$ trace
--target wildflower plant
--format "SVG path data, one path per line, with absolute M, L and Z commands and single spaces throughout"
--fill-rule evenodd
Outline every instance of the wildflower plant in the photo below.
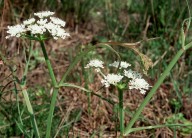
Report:
M 162 83 L 169 74 L 174 66 L 182 55 L 189 49 L 192 48 L 192 42 L 191 40 L 188 44 L 184 44 L 186 43 L 186 39 L 187 33 L 183 33 L 188 31 L 190 26 L 191 21 L 191 17 L 184 20 L 182 25 L 181 32 L 181 42 L 182 40 L 181 48 L 176 54 L 171 61 L 167 67 L 161 75 L 157 81 L 147 94 L 142 102 L 134 114 L 132 118 L 129 122 L 127 126 L 124 126 L 124 120 L 123 99 L 123 91 L 126 87 L 131 90 L 131 89 L 135 89 L 139 90 L 141 94 L 146 94 L 146 92 L 151 86 L 143 79 L 141 74 L 126 68 L 130 66 L 129 63 L 122 62 L 120 63 L 116 61 L 108 66 L 110 66 L 115 67 L 119 69 L 119 74 L 115 74 L 105 75 L 101 72 L 100 68 L 96 68 L 96 71 L 100 73 L 103 77 L 102 81 L 100 82 L 106 86 L 104 87 L 108 87 L 111 85 L 115 85 L 118 89 L 119 105 L 119 109 L 120 127 L 121 137 L 126 136 L 130 133 L 136 131 L 147 129 L 162 128 L 162 127 L 173 126 L 186 126 L 188 125 L 178 124 L 170 124 L 151 126 L 136 128 L 132 128 L 134 124 L 138 119 L 145 106 L 150 102 L 150 100 L 157 90 Z M 152 68 L 153 64 L 150 58 L 138 51 L 138 46 L 141 42 L 142 41 L 138 41 L 140 42 L 132 43 L 109 42 L 100 43 L 100 45 L 104 45 L 108 47 L 112 51 L 120 58 L 117 53 L 110 45 L 115 46 L 121 46 L 132 50 L 136 53 L 135 54 L 139 55 L 143 64 L 144 70 L 143 70 L 145 75 L 147 71 L 151 66 Z M 184 26 L 185 22 L 187 25 L 187 29 L 186 27 L 184 31 Z M 129 80 L 126 83 L 125 78 Z M 94 68 L 98 66 L 93 66 Z
M 41 12 L 34 13 L 34 17 L 26 20 L 21 23 L 13 26 L 8 26 L 8 27 L 6 39 L 13 37 L 30 39 L 31 40 L 35 40 L 39 42 L 40 42 L 41 48 L 46 62 L 50 77 L 52 81 L 53 93 L 51 100 L 51 102 L 48 119 L 47 118 L 46 138 L 50 138 L 52 120 L 53 118 L 53 114 L 56 102 L 56 98 L 58 93 L 59 87 L 59 85 L 63 83 L 67 75 L 79 59 L 76 59 L 75 64 L 74 62 L 63 76 L 61 81 L 59 83 L 56 79 L 52 66 L 45 48 L 44 41 L 48 39 L 52 38 L 56 40 L 60 38 L 63 39 L 70 36 L 69 33 L 66 32 L 64 28 L 66 23 L 62 20 L 56 17 L 51 17 L 56 13 L 48 11 L 43 11 Z M 39 138 L 40 136 L 33 109 L 31 104 L 29 98 L 26 86 L 26 78 L 28 70 L 31 54 L 32 49 L 33 51 L 32 45 L 30 45 L 30 50 L 28 60 L 27 62 L 22 80 L 18 82 L 20 85 L 27 107 L 28 111 L 30 115 L 33 127 L 35 133 L 35 137 Z M 81 56 L 85 53 L 84 51 L 84 53 L 79 56 Z
M 151 87 L 147 82 L 147 81 L 143 79 L 141 74 L 135 71 L 132 71 L 132 70 L 128 68 L 132 65 L 124 61 L 119 62 L 117 61 L 112 62 L 114 63 L 109 64 L 109 67 L 114 67 L 118 70 L 117 71 L 116 73 L 110 73 L 105 75 L 105 73 L 103 73 L 102 69 L 104 69 L 104 62 L 100 60 L 96 59 L 92 59 L 94 60 L 90 60 L 88 64 L 87 64 L 85 68 L 94 68 L 97 73 L 100 73 L 103 78 L 101 80 L 101 84 L 105 86 L 106 87 L 110 87 L 111 85 L 116 86 L 118 90 L 119 104 L 119 111 L 120 125 L 120 129 L 121 135 L 123 135 L 124 129 L 124 118 L 123 99 L 123 92 L 126 88 L 130 90 L 133 89 L 138 89 L 141 94 L 145 94 L 147 90 Z

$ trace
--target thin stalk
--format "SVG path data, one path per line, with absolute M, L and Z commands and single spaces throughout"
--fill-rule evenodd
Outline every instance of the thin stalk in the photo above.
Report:
M 82 62 L 82 71 L 84 75 L 85 85 L 84 84 L 85 89 L 88 89 L 89 80 L 88 76 L 88 72 L 86 72 L 84 66 L 85 68 L 84 61 L 83 59 Z M 88 107 L 88 115 L 91 115 L 91 94 L 92 93 L 88 92 L 85 94 L 87 95 Z
M 30 117 L 32 121 L 33 129 L 34 127 L 35 134 L 37 138 L 41 138 L 40 137 L 37 125 L 35 117 L 32 106 L 31 105 L 27 91 L 24 85 L 21 85 L 22 92 L 25 100 L 26 104 Z
M 192 126 L 191 124 L 165 124 L 163 125 L 149 126 L 144 127 L 132 128 L 131 127 L 130 132 L 134 132 L 144 130 L 150 129 L 154 129 L 166 127 L 176 127 L 174 126 L 183 127 L 187 127 L 188 125 L 188 127 Z
M 21 83 L 25 85 L 26 83 L 26 77 L 28 72 L 30 60 L 32 54 L 33 46 L 32 42 L 30 40 L 29 54 L 28 60 L 27 60 L 24 72 Z
M 22 125 L 23 127 L 23 122 L 21 116 L 20 107 L 19 100 L 18 91 L 16 87 L 16 83 L 14 81 L 14 90 L 16 94 L 16 100 L 17 108 L 19 116 L 20 117 L 18 117 L 20 122 Z
M 35 134 L 37 138 L 40 138 L 40 136 L 38 128 L 35 117 L 31 103 L 29 99 L 29 98 L 26 87 L 26 77 L 28 72 L 29 64 L 32 52 L 32 48 L 33 48 L 31 43 L 30 42 L 29 56 L 25 67 L 24 74 L 23 76 L 20 84 L 24 98 L 26 103 L 27 109 L 29 113 L 32 123 L 35 133 Z
M 53 87 L 54 85 L 53 95 L 52 95 L 50 108 L 47 122 L 46 134 L 46 138 L 50 138 L 51 130 L 53 115 L 57 99 L 58 91 L 59 89 L 58 84 L 55 77 L 52 66 L 51 67 L 51 63 L 49 59 L 45 48 L 44 43 L 43 41 L 40 41 L 41 46 L 43 54 L 44 54 L 44 56 L 48 69 L 50 77 L 52 81 Z
M 58 92 L 59 88 L 54 88 L 52 97 L 51 102 L 49 113 L 47 123 L 46 134 L 46 138 L 50 138 L 51 130 L 53 115 L 56 103 Z
M 52 81 L 53 86 L 56 87 L 57 87 L 57 83 L 53 70 L 52 66 L 49 59 L 45 48 L 44 43 L 43 41 L 40 41 L 41 46 L 44 57 L 47 65 L 50 77 Z
M 124 129 L 124 116 L 123 103 L 123 90 L 119 88 L 118 87 L 118 91 L 119 103 L 119 111 L 120 125 L 120 129 L 121 137 L 123 137 Z
M 185 46 L 185 49 L 180 49 L 172 60 L 169 64 L 168 66 L 160 77 L 151 90 L 141 104 L 133 116 L 133 117 L 130 121 L 128 125 L 125 129 L 124 135 L 128 135 L 129 134 L 132 127 L 137 120 L 139 116 L 144 108 L 149 102 L 151 98 L 155 93 L 164 80 L 169 74 L 171 70 L 181 56 L 186 50 L 192 47 L 192 42 L 191 42 Z
M 88 106 L 88 114 L 91 115 L 91 93 L 85 93 L 87 94 Z M 89 88 L 87 87 L 85 86 L 85 88 Z

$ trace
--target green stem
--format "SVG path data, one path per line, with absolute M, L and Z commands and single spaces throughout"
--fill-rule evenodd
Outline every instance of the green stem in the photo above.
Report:
M 44 57 L 47 65 L 51 80 L 52 80 L 52 83 L 54 87 L 53 94 L 51 99 L 51 103 L 47 122 L 46 134 L 46 138 L 50 138 L 51 130 L 53 115 L 57 99 L 58 92 L 59 88 L 54 74 L 53 69 L 52 67 L 49 59 L 45 48 L 44 43 L 43 41 L 40 41 L 41 46 L 43 54 L 44 54 Z
M 120 129 L 121 137 L 123 137 L 124 129 L 124 116 L 123 103 L 123 90 L 119 88 L 118 87 L 118 91 L 119 103 L 119 111 L 120 125 Z
M 33 46 L 32 42 L 30 40 L 29 54 L 28 60 L 27 60 L 24 72 L 21 82 L 21 84 L 25 85 L 26 83 L 26 77 L 28 72 L 30 60 L 32 54 Z
M 29 99 L 29 98 L 26 87 L 26 78 L 28 71 L 30 60 L 32 52 L 32 47 L 33 49 L 32 43 L 30 43 L 29 55 L 25 68 L 23 76 L 20 84 L 22 91 L 26 104 L 28 112 L 29 112 L 32 123 L 35 133 L 36 137 L 39 138 L 40 138 L 40 136 L 38 128 L 35 117 L 31 103 Z
M 49 113 L 47 123 L 46 134 L 46 138 L 50 138 L 51 131 L 51 127 L 52 123 L 53 115 L 56 103 L 58 92 L 59 88 L 54 88 L 52 97 L 51 102 Z
M 132 128 L 131 127 L 130 132 L 134 132 L 144 130 L 150 129 L 154 129 L 166 127 L 177 127 L 175 126 L 182 127 L 188 127 L 186 126 L 191 127 L 192 125 L 192 124 L 165 124 L 163 125 L 149 126 L 144 127 Z
M 50 77 L 52 81 L 53 86 L 56 87 L 57 87 L 57 82 L 54 74 L 53 69 L 52 67 L 49 59 L 45 48 L 44 43 L 43 41 L 40 41 L 41 46 L 44 57 L 47 65 Z
M 37 138 L 41 138 L 40 137 L 37 125 L 35 117 L 32 106 L 31 105 L 27 91 L 25 87 L 25 85 L 21 85 L 22 92 L 25 100 L 26 104 L 30 117 L 32 121 L 33 129 L 34 127 L 35 134 Z
M 21 124 L 23 127 L 23 122 L 21 116 L 22 116 L 20 110 L 20 106 L 19 102 L 18 98 L 19 99 L 18 92 L 15 81 L 14 83 L 14 90 L 16 94 L 16 100 L 17 108 L 19 116 L 18 117 Z
M 156 91 L 162 83 L 164 80 L 169 74 L 171 70 L 181 56 L 185 51 L 186 50 L 192 47 L 192 42 L 191 42 L 185 46 L 185 49 L 180 49 L 173 59 L 172 60 L 166 69 L 155 84 L 144 100 L 139 107 L 133 116 L 133 117 L 130 121 L 128 125 L 125 129 L 124 135 L 128 135 L 129 134 L 132 127 L 137 120 L 142 111 L 147 104 L 147 102 L 148 104 L 151 98 L 155 93 Z
M 84 87 L 85 89 L 89 89 L 88 84 L 89 84 L 89 80 L 88 76 L 89 76 L 87 71 L 85 71 L 85 63 L 83 59 L 82 61 L 82 72 L 84 75 L 85 84 Z M 91 115 L 91 94 L 92 93 L 88 92 L 85 94 L 87 95 L 88 107 L 88 115 Z

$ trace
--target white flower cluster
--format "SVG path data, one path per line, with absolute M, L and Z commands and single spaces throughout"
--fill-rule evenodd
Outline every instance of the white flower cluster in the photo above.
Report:
M 148 90 L 150 86 L 149 85 L 144 79 L 143 79 L 141 74 L 135 71 L 132 71 L 131 69 L 127 71 L 125 70 L 124 69 L 124 74 L 127 78 L 131 79 L 129 83 L 129 89 L 136 89 L 140 90 L 140 93 L 145 94 L 146 92 L 146 90 Z
M 140 90 L 140 93 L 145 94 L 146 92 L 146 90 L 148 90 L 150 86 L 149 85 L 144 79 L 140 78 L 135 78 L 137 79 L 132 79 L 129 84 L 129 89 L 136 89 Z
M 103 77 L 105 78 L 101 80 L 101 83 L 105 85 L 105 87 L 109 87 L 111 83 L 113 85 L 117 85 L 117 83 L 119 83 L 122 79 L 124 77 L 119 74 L 107 74 L 109 75 Z
M 22 24 L 13 26 L 8 26 L 8 31 L 6 32 L 10 35 L 6 36 L 6 39 L 12 37 L 20 37 L 28 32 L 31 32 L 29 33 L 35 36 L 38 35 L 46 34 L 48 31 L 52 37 L 57 40 L 59 38 L 65 39 L 65 38 L 69 36 L 69 33 L 66 32 L 63 27 L 65 27 L 66 22 L 58 18 L 54 17 L 49 17 L 51 16 L 55 13 L 54 12 L 46 11 L 41 11 L 43 12 L 34 13 L 35 17 L 36 15 L 38 19 L 32 18 L 29 19 L 24 21 L 23 22 Z
M 146 92 L 151 86 L 143 79 L 141 74 L 135 71 L 130 70 L 132 69 L 126 70 L 124 70 L 123 74 L 116 74 L 112 73 L 107 75 L 105 75 L 101 72 L 100 68 L 104 68 L 103 63 L 103 61 L 97 59 L 93 59 L 95 60 L 92 60 L 87 64 L 85 68 L 89 68 L 92 67 L 96 68 L 97 72 L 100 72 L 102 74 L 103 78 L 101 81 L 102 84 L 106 86 L 104 87 L 109 87 L 111 85 L 117 85 L 119 83 L 123 83 L 123 78 L 126 77 L 129 79 L 129 89 L 136 89 L 140 91 L 140 93 L 145 94 Z M 118 67 L 118 65 L 120 69 L 124 68 L 125 69 L 132 65 L 124 61 L 119 64 L 120 63 L 116 61 L 108 66 Z
M 54 14 L 54 12 L 46 11 L 41 11 L 43 12 L 34 13 L 34 15 L 40 17 L 38 18 L 42 18 L 50 16 Z
M 7 33 L 11 34 L 8 36 L 6 36 L 6 39 L 10 37 L 16 36 L 14 37 L 20 37 L 22 33 L 26 32 L 25 26 L 23 25 L 18 25 L 20 24 L 13 26 L 8 26 L 8 30 Z
M 124 76 L 125 76 L 130 79 L 142 78 L 142 75 L 139 73 L 135 71 L 132 71 L 130 68 L 127 72 L 127 70 L 124 70 Z
M 119 62 L 117 61 L 116 61 L 113 63 L 108 65 L 111 66 L 116 67 L 117 69 L 118 65 L 120 69 L 125 68 L 127 68 L 132 65 L 124 61 L 121 61 L 119 66 Z
M 103 61 L 96 59 L 92 59 L 94 60 L 90 60 L 89 63 L 84 67 L 86 68 L 95 67 L 96 69 L 103 68 L 104 68 L 103 63 Z

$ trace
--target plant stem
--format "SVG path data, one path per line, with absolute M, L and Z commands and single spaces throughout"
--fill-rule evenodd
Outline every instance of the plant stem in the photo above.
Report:
M 142 127 L 132 128 L 131 127 L 130 132 L 134 132 L 144 130 L 150 129 L 154 129 L 166 127 L 177 127 L 175 126 L 182 127 L 192 127 L 192 124 L 163 124 L 165 125 L 160 125 L 150 126 Z
M 41 46 L 44 57 L 47 65 L 50 77 L 52 81 L 53 86 L 56 87 L 57 87 L 57 82 L 54 74 L 53 69 L 52 67 L 49 59 L 45 48 L 44 43 L 43 41 L 40 41 Z
M 52 67 L 46 51 L 44 44 L 45 43 L 41 40 L 40 42 L 43 54 L 44 54 L 44 57 L 47 65 L 51 80 L 52 80 L 53 88 L 54 86 L 53 94 L 51 99 L 51 103 L 47 122 L 46 134 L 46 138 L 50 138 L 51 133 L 51 129 L 53 116 L 54 111 L 57 99 L 58 92 L 59 88 L 54 74 L 53 69 Z
M 130 131 L 132 127 L 137 120 L 142 111 L 149 101 L 150 101 L 151 97 L 155 94 L 156 90 L 157 90 L 164 80 L 169 74 L 171 70 L 181 56 L 186 50 L 192 47 L 192 42 L 191 42 L 185 46 L 185 49 L 180 49 L 172 60 L 169 64 L 168 66 L 160 77 L 151 90 L 146 97 L 137 110 L 133 116 L 133 117 L 130 121 L 128 125 L 125 129 L 124 135 L 128 135 L 131 131 Z
M 119 111 L 120 125 L 120 129 L 121 137 L 123 137 L 124 129 L 124 116 L 123 103 L 123 90 L 119 88 L 118 87 L 118 91 L 119 103 Z
M 40 137 L 37 125 L 34 113 L 31 105 L 27 91 L 25 87 L 25 85 L 21 85 L 22 92 L 25 100 L 26 104 L 30 117 L 32 121 L 33 129 L 34 127 L 35 134 L 37 138 L 41 138 Z
M 82 61 L 82 72 L 84 75 L 85 84 L 84 87 L 85 89 L 89 89 L 88 84 L 89 84 L 89 80 L 88 75 L 89 77 L 88 72 L 85 71 L 85 63 L 83 59 Z M 87 95 L 88 107 L 88 115 L 91 115 L 91 94 L 92 93 L 88 92 L 85 94 Z
M 51 102 L 49 113 L 47 123 L 46 134 L 46 138 L 50 138 L 51 130 L 53 115 L 56 103 L 58 92 L 59 88 L 54 88 L 52 97 Z
M 33 128 L 35 132 L 36 137 L 39 138 L 40 138 L 40 136 L 38 128 L 35 117 L 31 103 L 29 99 L 29 98 L 26 87 L 26 78 L 28 71 L 30 60 L 32 52 L 32 48 L 33 48 L 32 44 L 30 41 L 29 55 L 25 68 L 23 76 L 21 81 L 20 86 L 22 90 L 23 95 L 26 103 L 27 109 L 28 111 L 32 122 Z

